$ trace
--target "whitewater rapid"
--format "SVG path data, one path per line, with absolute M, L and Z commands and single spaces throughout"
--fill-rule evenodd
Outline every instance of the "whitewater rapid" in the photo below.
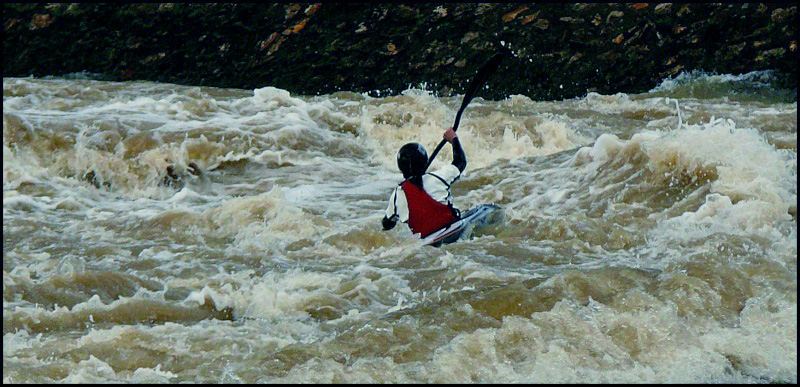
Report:
M 440 97 L 422 88 L 380 98 L 349 92 L 304 97 L 271 87 L 247 90 L 194 87 L 148 82 L 115 83 L 83 79 L 3 78 L 3 383 L 176 383 L 422 382 L 449 383 L 646 383 L 797 382 L 797 93 L 772 89 L 768 71 L 741 75 L 683 74 L 644 94 L 589 95 L 565 101 L 535 101 L 518 94 L 497 102 L 475 98 L 465 113 L 458 132 L 468 160 L 467 171 L 453 187 L 454 205 L 464 210 L 485 202 L 504 208 L 506 224 L 488 228 L 471 239 L 439 248 L 423 246 L 404 225 L 385 233 L 379 223 L 392 190 L 401 180 L 394 154 L 407 141 L 434 147 L 455 116 L 461 97 Z M 432 169 L 453 159 L 449 147 L 443 148 Z

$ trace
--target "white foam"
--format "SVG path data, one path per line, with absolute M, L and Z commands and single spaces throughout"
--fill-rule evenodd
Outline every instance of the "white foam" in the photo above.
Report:
M 3 208 L 5 213 L 7 208 L 19 208 L 31 211 L 38 211 L 51 210 L 56 208 L 56 204 L 49 204 L 49 198 L 45 197 L 34 197 L 26 195 L 15 195 L 17 196 L 5 197 L 3 199 Z
M 256 250 L 267 250 L 282 246 L 294 241 L 315 236 L 324 229 L 325 221 L 305 212 L 301 209 L 289 203 L 284 197 L 282 190 L 278 185 L 269 191 L 256 195 L 226 200 L 219 206 L 206 211 L 200 217 L 211 220 L 213 225 L 212 233 L 222 236 L 235 236 L 237 247 Z
M 748 300 L 740 315 L 740 323 L 737 327 L 715 329 L 701 339 L 706 347 L 736 361 L 740 371 L 748 375 L 766 380 L 778 380 L 796 384 L 797 378 L 797 303 L 779 299 L 773 295 L 757 296 Z
M 267 109 L 271 108 L 281 103 L 286 103 L 290 105 L 299 106 L 305 105 L 304 101 L 300 99 L 291 97 L 290 93 L 288 91 L 269 86 L 269 87 L 260 88 L 254 90 L 254 99 L 267 103 Z
M 755 71 L 737 75 L 727 74 L 710 74 L 700 71 L 694 70 L 692 71 L 679 73 L 676 77 L 664 79 L 660 84 L 648 92 L 672 91 L 682 85 L 700 80 L 713 84 L 719 84 L 742 81 L 746 81 L 759 86 L 768 86 L 770 81 L 774 76 L 774 71 Z
M 594 162 L 599 163 L 605 163 L 618 153 L 623 144 L 616 135 L 604 133 L 598 138 L 589 150 L 589 155 Z
M 132 376 L 128 378 L 129 381 L 137 383 L 160 384 L 169 383 L 174 378 L 178 376 L 170 371 L 161 371 L 161 364 L 159 364 L 154 368 L 140 367 L 133 372 Z
M 93 355 L 89 355 L 89 359 L 81 361 L 77 364 L 76 368 L 72 370 L 68 376 L 58 381 L 61 383 L 75 384 L 100 383 L 107 382 L 115 379 L 116 373 L 111 367 L 110 365 L 104 362 Z
M 418 295 L 414 292 L 410 291 L 406 282 L 388 270 L 376 271 L 363 265 L 355 270 L 362 273 L 355 278 L 348 279 L 339 274 L 309 272 L 297 269 L 283 273 L 269 272 L 259 277 L 240 274 L 234 277 L 228 277 L 227 281 L 236 281 L 236 286 L 229 282 L 222 286 L 214 287 L 207 286 L 199 291 L 192 292 L 184 302 L 203 305 L 208 301 L 212 301 L 216 309 L 233 308 L 234 318 L 254 318 L 272 321 L 281 320 L 305 323 L 307 333 L 311 334 L 314 323 L 310 318 L 309 309 L 317 306 L 324 305 L 339 312 L 345 318 L 360 318 L 357 310 L 352 310 L 352 306 L 359 305 L 363 308 L 378 310 L 384 313 L 409 307 Z M 345 293 L 341 293 L 343 287 L 349 290 Z M 372 279 L 377 273 L 379 278 Z
M 702 206 L 696 213 L 684 215 L 681 219 L 692 222 L 709 222 L 708 217 L 718 217 L 715 222 L 739 228 L 746 232 L 754 232 L 779 220 L 789 220 L 788 210 L 796 200 L 796 158 L 776 149 L 767 143 L 762 135 L 754 129 L 737 129 L 733 120 L 713 119 L 704 125 L 686 125 L 681 129 L 668 132 L 645 131 L 635 134 L 629 141 L 623 141 L 611 134 L 602 134 L 591 147 L 582 148 L 573 158 L 573 164 L 596 173 L 603 164 L 617 157 L 623 149 L 639 148 L 649 156 L 648 166 L 655 174 L 678 178 L 683 174 L 698 176 L 698 171 L 715 171 L 718 175 L 711 185 L 711 191 L 718 195 L 709 195 L 706 205 Z

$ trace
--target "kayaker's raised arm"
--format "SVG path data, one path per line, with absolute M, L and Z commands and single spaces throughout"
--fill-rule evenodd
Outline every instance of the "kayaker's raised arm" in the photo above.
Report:
M 465 154 L 456 133 L 452 127 L 445 132 L 443 136 L 445 140 L 451 143 L 453 150 L 453 160 L 452 164 L 458 168 L 461 173 L 465 170 L 467 163 Z

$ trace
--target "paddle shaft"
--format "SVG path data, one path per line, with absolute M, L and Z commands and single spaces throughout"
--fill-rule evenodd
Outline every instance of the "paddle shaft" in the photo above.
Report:
M 453 127 L 453 131 L 457 131 L 458 127 L 463 112 L 481 87 L 485 84 L 489 77 L 497 68 L 500 62 L 506 54 L 505 52 L 500 52 L 488 60 L 486 64 L 480 69 L 475 77 L 470 84 L 466 92 L 460 108 L 457 113 Z M 434 159 L 447 141 L 442 139 L 429 158 L 426 169 L 431 165 Z

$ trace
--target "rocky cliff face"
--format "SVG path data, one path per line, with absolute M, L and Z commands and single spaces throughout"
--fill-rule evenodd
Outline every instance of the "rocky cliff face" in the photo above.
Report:
M 194 85 L 246 88 L 276 86 L 298 94 L 317 94 L 348 90 L 386 96 L 420 84 L 443 95 L 462 93 L 478 68 L 504 42 L 518 57 L 505 61 L 481 96 L 495 99 L 521 93 L 535 99 L 561 99 L 585 95 L 588 90 L 603 93 L 646 91 L 667 78 L 689 70 L 736 74 L 758 70 L 778 70 L 783 87 L 796 88 L 797 54 L 795 30 L 797 18 L 795 4 L 681 4 L 677 3 L 597 4 L 510 4 L 488 3 L 405 4 L 295 3 L 263 4 L 196 4 L 174 3 L 114 4 L 4 4 L 4 76 L 57 75 L 86 71 L 108 80 L 149 80 Z

